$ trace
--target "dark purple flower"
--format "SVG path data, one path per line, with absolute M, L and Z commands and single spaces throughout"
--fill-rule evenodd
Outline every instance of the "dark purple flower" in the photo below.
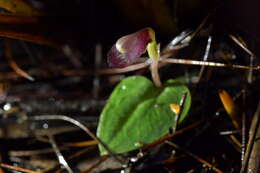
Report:
M 132 64 L 137 61 L 140 56 L 144 53 L 146 52 L 147 44 L 155 40 L 154 31 L 150 28 L 145 28 L 143 29 L 138 31 L 132 34 L 124 36 L 117 40 L 116 44 L 112 46 L 112 47 L 107 54 L 108 59 L 108 63 L 110 67 L 118 67 L 120 68 L 125 67 Z

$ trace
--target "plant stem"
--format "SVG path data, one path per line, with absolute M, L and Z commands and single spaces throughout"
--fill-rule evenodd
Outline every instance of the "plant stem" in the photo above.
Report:
M 162 84 L 161 83 L 160 77 L 158 71 L 158 66 L 159 58 L 155 59 L 152 59 L 152 62 L 150 68 L 153 81 L 156 87 L 161 87 Z

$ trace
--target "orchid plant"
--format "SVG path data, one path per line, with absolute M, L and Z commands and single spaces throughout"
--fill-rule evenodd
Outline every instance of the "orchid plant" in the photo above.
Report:
M 111 72 L 125 72 L 139 69 L 150 65 L 152 75 L 153 83 L 148 79 L 142 76 L 134 76 L 123 79 L 115 88 L 110 96 L 109 100 L 101 114 L 96 136 L 107 146 L 99 145 L 101 155 L 109 154 L 109 152 L 116 153 L 122 153 L 137 149 L 154 141 L 168 134 L 170 129 L 174 132 L 178 123 L 182 122 L 187 115 L 191 104 L 191 95 L 189 89 L 178 80 L 168 80 L 162 85 L 158 72 L 158 68 L 159 62 L 162 57 L 160 55 L 160 47 L 155 38 L 155 31 L 151 28 L 146 28 L 121 38 L 112 47 L 107 54 L 108 58 L 108 63 L 110 67 L 114 67 Z M 135 64 L 146 51 L 149 57 L 144 63 Z
M 185 31 L 171 41 L 171 42 L 165 49 L 160 52 L 160 45 L 156 42 L 155 33 L 152 28 L 147 27 L 132 34 L 121 37 L 109 51 L 107 55 L 109 65 L 112 69 L 99 71 L 99 73 L 104 74 L 120 73 L 132 71 L 150 66 L 151 75 L 153 80 L 153 83 L 148 79 L 142 76 L 134 76 L 123 79 L 115 88 L 101 114 L 97 131 L 97 137 L 103 143 L 98 145 L 102 156 L 110 153 L 123 153 L 137 149 L 149 144 L 170 133 L 170 129 L 173 134 L 176 129 L 177 125 L 182 122 L 188 114 L 191 104 L 191 95 L 189 89 L 183 84 L 183 80 L 177 79 L 174 80 L 170 79 L 162 84 L 159 75 L 158 70 L 161 65 L 169 63 L 185 64 L 221 67 L 225 67 L 245 69 L 260 69 L 259 67 L 236 65 L 229 65 L 220 63 L 182 59 L 170 58 L 176 50 L 180 49 L 188 45 L 197 32 Z M 140 57 L 148 51 L 148 57 L 142 63 L 137 62 L 144 59 Z M 208 41 L 207 50 L 204 54 L 208 55 L 211 41 Z M 248 49 L 243 44 L 243 49 Z

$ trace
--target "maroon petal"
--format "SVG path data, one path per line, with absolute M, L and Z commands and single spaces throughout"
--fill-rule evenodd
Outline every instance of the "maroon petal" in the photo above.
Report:
M 117 42 L 110 50 L 107 55 L 108 59 L 108 63 L 110 67 L 118 67 L 120 68 L 125 67 L 132 64 L 137 61 L 140 56 L 144 53 L 146 52 L 146 48 L 148 43 L 152 41 L 151 34 L 151 28 L 145 28 L 134 33 L 120 38 Z
M 113 46 L 107 54 L 108 62 L 109 67 L 115 67 L 122 68 L 128 66 L 130 64 L 131 64 L 128 59 L 127 54 L 123 54 L 121 53 L 117 50 L 115 45 L 113 45 Z

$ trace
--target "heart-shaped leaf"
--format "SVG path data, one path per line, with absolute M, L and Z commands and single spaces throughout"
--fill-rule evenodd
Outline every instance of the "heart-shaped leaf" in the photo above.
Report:
M 110 97 L 108 102 L 101 115 L 97 131 L 97 135 L 102 142 L 106 144 L 109 149 L 114 153 L 124 153 L 136 149 L 142 145 L 148 144 L 160 138 L 168 133 L 170 128 L 176 126 L 176 115 L 170 108 L 170 104 L 180 104 L 184 94 L 187 93 L 185 101 L 178 122 L 183 121 L 189 110 L 191 103 L 191 98 L 190 93 L 187 87 L 172 80 L 167 81 L 165 85 L 160 88 L 156 88 L 151 81 L 144 77 L 140 76 L 136 76 L 123 79 L 114 90 Z M 99 148 L 102 155 L 108 154 L 105 148 L 99 145 Z

